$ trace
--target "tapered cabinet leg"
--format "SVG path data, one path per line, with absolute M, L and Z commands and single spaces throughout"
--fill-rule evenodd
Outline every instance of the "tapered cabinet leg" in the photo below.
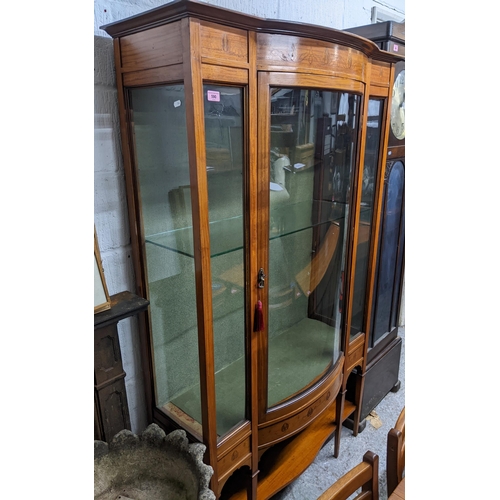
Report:
M 365 380 L 364 375 L 357 376 L 355 395 L 355 403 L 356 409 L 353 415 L 353 435 L 356 437 L 359 431 L 361 411 L 361 407 L 363 396 L 364 382 Z
M 338 458 L 340 451 L 340 443 L 342 427 L 342 422 L 344 407 L 345 396 L 346 392 L 345 388 L 342 388 L 337 397 L 336 406 L 336 416 L 337 428 L 335 433 L 334 448 L 334 457 Z
M 250 490 L 248 492 L 248 499 L 251 500 L 257 500 L 257 493 L 258 477 L 259 471 L 256 472 L 256 473 L 251 476 L 250 486 Z

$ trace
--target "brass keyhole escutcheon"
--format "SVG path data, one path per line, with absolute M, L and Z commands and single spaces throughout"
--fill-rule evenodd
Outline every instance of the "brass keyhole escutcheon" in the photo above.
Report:
M 263 268 L 260 268 L 258 275 L 258 288 L 263 289 L 265 285 L 265 280 L 266 276 L 264 273 L 264 272 Z

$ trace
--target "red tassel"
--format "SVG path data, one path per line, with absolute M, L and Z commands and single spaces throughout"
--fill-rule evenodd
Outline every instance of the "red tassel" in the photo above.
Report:
M 256 304 L 255 310 L 254 323 L 254 332 L 259 332 L 264 330 L 264 326 L 263 307 L 262 302 L 259 300 Z

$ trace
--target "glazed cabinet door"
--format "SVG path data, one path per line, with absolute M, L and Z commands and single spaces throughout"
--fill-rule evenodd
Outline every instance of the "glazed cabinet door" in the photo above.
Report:
M 373 310 L 372 330 L 370 340 L 370 347 L 374 347 L 383 337 L 397 329 L 399 320 L 399 311 L 402 287 L 402 277 L 404 266 L 404 238 L 405 234 L 404 193 L 405 171 L 404 158 L 387 162 L 385 174 L 381 218 L 381 229 L 378 244 L 378 253 L 375 288 L 375 298 Z
M 364 161 L 362 172 L 362 179 L 359 222 L 356 257 L 355 275 L 350 332 L 351 340 L 360 333 L 367 331 L 369 317 L 370 281 L 370 271 L 374 268 L 371 264 L 374 247 L 375 224 L 377 219 L 377 204 L 379 200 L 378 187 L 382 181 L 380 177 L 382 165 L 382 150 L 383 128 L 386 111 L 387 99 L 382 97 L 370 96 L 368 103 L 368 109 Z
M 261 295 L 266 305 L 266 336 L 262 339 L 260 379 L 261 383 L 260 420 L 268 422 L 320 387 L 342 359 L 342 332 L 345 320 L 345 294 L 352 202 L 360 118 L 362 85 L 356 82 L 318 76 L 261 72 L 259 76 L 259 208 L 265 216 L 260 223 L 259 259 L 263 262 L 264 281 Z

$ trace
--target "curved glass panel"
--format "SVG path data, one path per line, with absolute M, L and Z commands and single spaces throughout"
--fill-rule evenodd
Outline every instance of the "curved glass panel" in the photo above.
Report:
M 370 98 L 368 106 L 367 137 L 365 149 L 359 226 L 357 246 L 353 300 L 350 335 L 354 336 L 363 330 L 364 321 L 367 312 L 365 308 L 367 277 L 372 235 L 372 224 L 374 209 L 376 183 L 378 176 L 378 166 L 383 104 L 383 100 Z
M 175 413 L 178 418 L 190 423 L 191 427 L 201 433 L 201 413 L 199 384 L 198 338 L 193 247 L 189 169 L 183 84 L 158 87 L 134 89 L 130 91 L 131 105 L 133 112 L 133 130 L 145 242 L 148 294 L 150 302 L 153 358 L 157 407 Z
M 268 280 L 269 292 L 268 358 L 268 406 L 272 406 L 300 392 L 321 378 L 339 358 L 344 301 L 343 291 L 347 241 L 351 180 L 356 148 L 359 97 L 350 93 L 311 89 L 271 88 L 271 115 L 269 272 Z

